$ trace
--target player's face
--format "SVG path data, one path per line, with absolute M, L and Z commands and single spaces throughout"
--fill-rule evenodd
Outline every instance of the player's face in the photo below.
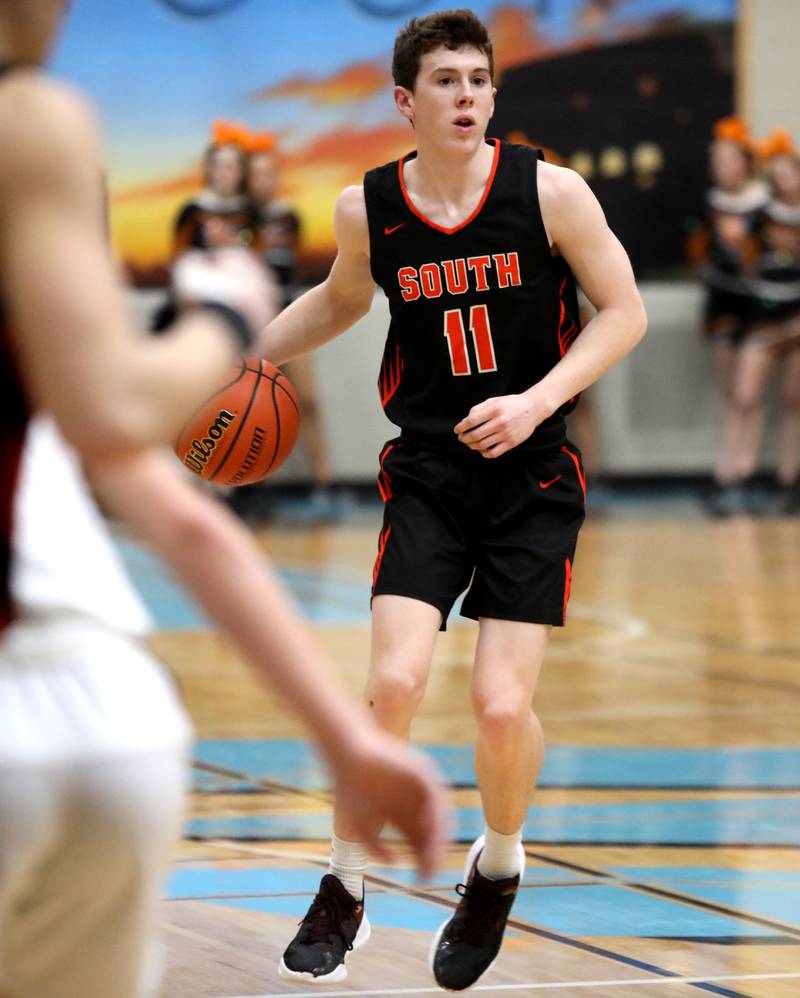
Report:
M 401 87 L 394 88 L 398 108 L 413 124 L 419 141 L 425 140 L 450 150 L 473 151 L 484 139 L 489 120 L 493 114 L 496 91 L 492 85 L 487 56 L 478 49 L 466 47 L 454 51 L 443 46 L 424 55 L 421 60 L 413 92 Z
M 248 191 L 254 201 L 267 203 L 272 199 L 276 189 L 278 173 L 275 158 L 271 153 L 256 153 L 251 156 L 248 165 Z
M 209 184 L 212 190 L 221 196 L 231 196 L 240 192 L 243 177 L 243 168 L 240 153 L 234 146 L 222 146 L 212 152 L 209 163 Z
M 712 179 L 717 186 L 724 190 L 737 190 L 748 180 L 751 174 L 750 162 L 747 156 L 736 143 L 725 140 L 718 140 L 712 144 L 710 158 L 710 170 Z
M 781 156 L 773 159 L 770 164 L 769 175 L 774 190 L 777 197 L 790 202 L 797 202 L 800 198 L 800 161 L 788 156 Z
M 15 61 L 30 63 L 42 63 L 47 57 L 63 18 L 70 4 L 69 0 L 8 0 L 0 5 L 0 13 L 10 28 Z

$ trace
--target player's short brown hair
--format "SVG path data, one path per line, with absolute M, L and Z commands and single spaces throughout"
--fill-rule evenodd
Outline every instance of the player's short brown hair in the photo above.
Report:
M 442 11 L 420 18 L 412 18 L 396 37 L 392 64 L 393 83 L 413 91 L 422 56 L 441 46 L 454 50 L 464 47 L 475 47 L 488 57 L 490 77 L 494 75 L 494 65 L 492 45 L 487 29 L 481 20 L 469 9 L 462 8 Z

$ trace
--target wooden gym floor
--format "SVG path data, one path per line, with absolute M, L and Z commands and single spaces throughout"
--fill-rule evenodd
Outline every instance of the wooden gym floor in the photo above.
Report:
M 474 990 L 484 995 L 671 996 L 703 993 L 752 998 L 791 998 L 800 989 L 800 519 L 736 519 L 714 522 L 661 506 L 655 516 L 626 513 L 588 520 L 579 546 L 568 628 L 555 631 L 536 701 L 548 742 L 548 757 L 525 829 L 528 867 L 500 960 Z M 454 837 L 444 868 L 430 885 L 417 885 L 401 850 L 394 865 L 370 871 L 367 905 L 374 931 L 370 944 L 348 959 L 349 977 L 343 984 L 312 989 L 280 980 L 275 966 L 326 867 L 331 817 L 324 772 L 296 722 L 254 680 L 145 552 L 123 542 L 121 547 L 160 623 L 156 648 L 179 675 L 198 730 L 193 788 L 184 840 L 176 849 L 161 918 L 167 945 L 163 998 L 249 998 L 311 994 L 380 996 L 437 994 L 425 962 L 431 935 L 451 909 L 465 851 L 482 826 L 469 746 L 474 732 L 467 689 L 476 626 L 455 616 L 440 640 L 425 702 L 414 727 L 414 740 L 432 752 L 453 785 Z M 368 651 L 368 590 L 379 522 L 377 509 L 350 526 L 260 530 L 258 536 L 317 629 L 320 640 L 355 693 L 360 689 Z

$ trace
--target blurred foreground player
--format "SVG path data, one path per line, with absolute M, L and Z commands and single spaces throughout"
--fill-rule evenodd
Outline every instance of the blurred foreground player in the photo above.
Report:
M 475 762 L 485 815 L 485 831 L 469 852 L 458 909 L 434 938 L 429 960 L 438 985 L 455 991 L 472 986 L 495 960 L 524 867 L 523 826 L 543 755 L 542 730 L 531 706 L 551 627 L 564 624 L 577 534 L 585 512 L 580 456 L 565 438 L 564 418 L 579 393 L 629 352 L 645 333 L 645 315 L 626 253 L 609 229 L 597 201 L 577 173 L 539 161 L 535 150 L 484 138 L 494 106 L 492 47 L 484 26 L 471 11 L 457 9 L 413 20 L 396 38 L 393 67 L 396 107 L 413 126 L 417 152 L 367 173 L 362 186 L 345 189 L 334 212 L 338 253 L 329 277 L 277 316 L 266 330 L 265 355 L 278 364 L 335 337 L 369 311 L 376 282 L 390 299 L 391 323 L 380 380 L 382 406 L 403 432 L 382 449 L 379 483 L 386 504 L 373 585 L 372 654 L 366 696 L 375 717 L 387 730 L 406 738 L 425 689 L 435 639 L 458 595 L 469 586 L 462 613 L 481 622 L 471 690 L 478 733 Z M 344 803 L 337 807 L 331 869 L 280 965 L 283 976 L 317 983 L 343 980 L 345 956 L 369 937 L 362 891 L 367 851 Z M 579 331 L 574 273 L 598 314 Z
M 395 824 L 412 841 L 424 873 L 430 870 L 441 842 L 440 792 L 428 769 L 371 724 L 332 679 L 285 595 L 236 521 L 186 484 L 176 463 L 153 447 L 172 437 L 188 413 L 217 386 L 232 358 L 252 346 L 252 331 L 270 315 L 260 269 L 246 254 L 196 264 L 210 300 L 187 312 L 162 339 L 136 338 L 103 239 L 99 160 L 92 118 L 80 97 L 32 69 L 44 59 L 59 22 L 64 0 L 0 0 L 0 521 L 0 994 L 5 998 L 139 998 L 155 994 L 157 968 L 147 958 L 161 861 L 177 826 L 188 723 L 164 674 L 142 646 L 147 623 L 114 560 L 102 522 L 81 487 L 81 463 L 111 513 L 125 520 L 164 556 L 206 609 L 313 729 L 366 836 L 376 815 Z M 24 490 L 19 494 L 19 470 L 29 426 L 35 419 Z M 44 415 L 50 412 L 67 444 Z M 13 536 L 15 514 L 23 532 Z

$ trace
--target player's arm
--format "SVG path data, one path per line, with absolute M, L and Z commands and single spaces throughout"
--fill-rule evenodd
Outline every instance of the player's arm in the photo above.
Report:
M 411 756 L 400 743 L 380 732 L 367 712 L 347 695 L 316 648 L 309 631 L 290 602 L 284 590 L 245 530 L 224 507 L 199 492 L 186 480 L 175 462 L 152 450 L 114 461 L 96 462 L 86 470 L 106 508 L 127 523 L 165 558 L 212 618 L 221 626 L 274 690 L 291 704 L 321 745 L 337 779 L 337 788 L 373 847 L 377 846 L 373 822 L 383 820 L 396 826 L 414 846 L 422 873 L 429 875 L 439 857 L 443 839 L 443 796 L 437 780 L 424 760 Z
M 337 246 L 337 255 L 327 279 L 298 298 L 275 318 L 265 329 L 259 343 L 259 349 L 272 363 L 280 364 L 320 346 L 349 328 L 369 311 L 376 288 L 370 271 L 368 226 L 363 188 L 354 186 L 345 189 L 338 198 L 334 216 L 334 229 Z
M 231 327 L 215 314 L 198 309 L 185 315 L 163 339 L 136 337 L 106 244 L 99 150 L 93 119 L 82 99 L 68 89 L 32 73 L 19 73 L 4 85 L 0 113 L 0 130 L 4 143 L 0 166 L 0 290 L 24 378 L 35 404 L 51 410 L 64 433 L 83 453 L 109 453 L 170 438 L 199 401 L 212 392 L 237 349 Z
M 599 203 L 583 179 L 575 171 L 539 163 L 539 196 L 543 220 L 554 248 L 569 264 L 579 285 L 597 312 L 575 340 L 567 353 L 542 380 L 520 395 L 487 400 L 474 408 L 455 428 L 460 440 L 488 457 L 496 457 L 527 439 L 539 424 L 554 413 L 565 403 L 593 383 L 633 349 L 645 334 L 647 319 L 627 254 L 609 227 Z

